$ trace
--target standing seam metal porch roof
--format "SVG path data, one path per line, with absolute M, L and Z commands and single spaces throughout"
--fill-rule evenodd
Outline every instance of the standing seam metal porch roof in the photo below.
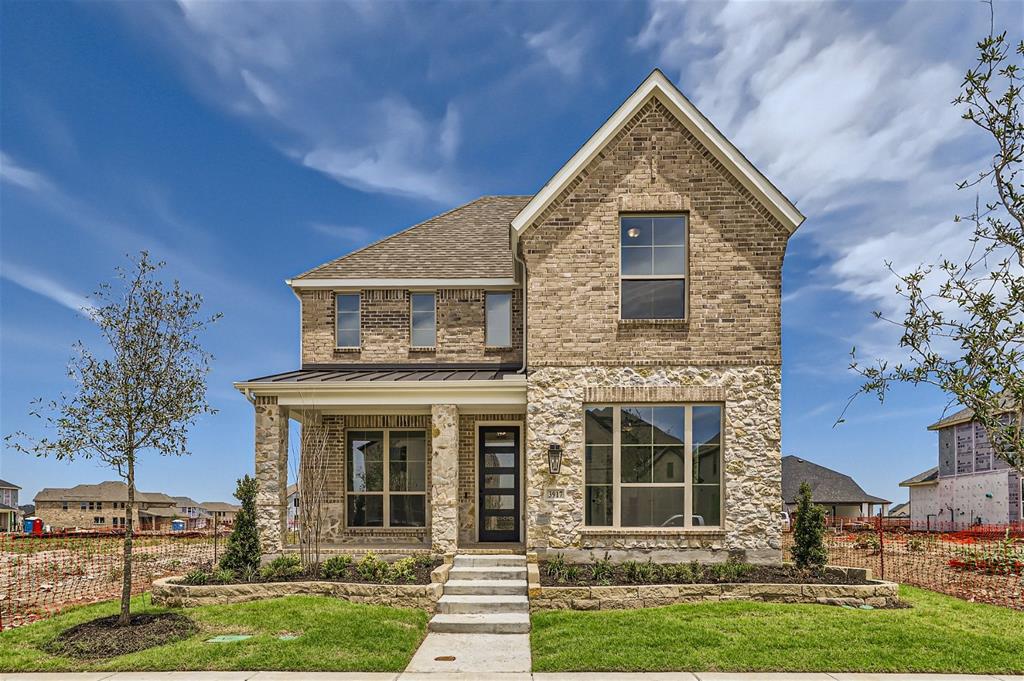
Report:
M 520 368 L 501 366 L 432 366 L 418 367 L 413 365 L 398 367 L 378 366 L 308 368 L 251 379 L 245 383 L 272 383 L 290 385 L 302 384 L 311 386 L 359 381 L 370 381 L 384 383 L 392 382 L 449 381 L 485 381 L 502 380 L 507 376 L 515 375 Z

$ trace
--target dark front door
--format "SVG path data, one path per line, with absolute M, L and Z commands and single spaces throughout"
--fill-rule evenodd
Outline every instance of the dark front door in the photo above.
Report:
M 479 541 L 484 542 L 520 542 L 520 430 L 518 426 L 481 426 L 479 430 L 479 478 L 478 482 L 479 496 Z

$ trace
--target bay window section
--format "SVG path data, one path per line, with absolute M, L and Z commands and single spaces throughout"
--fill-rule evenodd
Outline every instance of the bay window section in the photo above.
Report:
M 687 261 L 686 248 L 686 224 L 684 216 L 625 216 L 620 219 L 620 314 L 622 320 L 681 320 L 685 318 L 685 301 Z
M 678 405 L 657 405 L 588 406 L 585 410 L 585 525 L 595 527 L 678 528 L 721 525 L 721 499 L 722 409 L 720 405 Z
M 350 430 L 347 435 L 346 477 L 347 481 L 347 527 L 425 527 L 426 465 L 426 433 L 422 431 L 384 430 Z

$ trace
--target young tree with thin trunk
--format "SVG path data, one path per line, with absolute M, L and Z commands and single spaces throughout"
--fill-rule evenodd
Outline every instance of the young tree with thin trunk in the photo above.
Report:
M 145 250 L 126 267 L 117 268 L 117 285 L 103 284 L 90 298 L 92 306 L 84 310 L 96 325 L 105 344 L 104 351 L 93 351 L 80 341 L 74 345 L 75 355 L 68 365 L 68 376 L 76 386 L 73 391 L 49 402 L 34 400 L 30 414 L 40 419 L 54 434 L 38 438 L 20 431 L 5 438 L 18 451 L 65 460 L 94 458 L 114 469 L 127 485 L 120 625 L 130 625 L 130 601 L 132 582 L 132 554 L 136 489 L 136 468 L 141 454 L 151 452 L 168 456 L 185 456 L 188 430 L 200 415 L 217 413 L 206 401 L 206 377 L 212 357 L 200 346 L 199 335 L 221 315 L 201 316 L 202 296 L 183 290 L 177 280 L 169 286 L 156 277 L 165 263 L 152 261 Z
M 1024 473 L 1024 187 L 1021 164 L 1024 159 L 1024 121 L 1021 116 L 1024 69 L 1024 40 L 1013 45 L 1005 33 L 995 34 L 994 19 L 988 36 L 977 44 L 977 64 L 966 73 L 960 93 L 952 102 L 961 109 L 963 119 L 983 132 L 992 147 L 990 162 L 973 178 L 959 182 L 958 189 L 986 193 L 988 200 L 976 198 L 971 213 L 953 220 L 971 225 L 964 237 L 969 253 L 962 259 L 944 259 L 937 265 L 921 265 L 908 274 L 899 274 L 887 263 L 897 278 L 896 293 L 904 301 L 903 319 L 888 319 L 878 312 L 874 315 L 901 328 L 900 348 L 908 352 L 906 361 L 895 364 L 882 360 L 862 366 L 853 350 L 851 368 L 865 379 L 857 394 L 870 393 L 883 400 L 894 383 L 935 385 L 972 412 L 983 427 L 1000 458 Z

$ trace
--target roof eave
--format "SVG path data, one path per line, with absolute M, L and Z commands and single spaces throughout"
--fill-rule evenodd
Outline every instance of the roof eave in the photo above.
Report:
M 805 219 L 805 216 L 689 101 L 659 69 L 655 69 L 598 130 L 542 188 L 512 220 L 512 243 L 514 252 L 518 237 L 551 203 L 561 192 L 600 152 L 638 110 L 654 97 L 671 109 L 696 138 L 716 156 L 733 174 L 778 220 L 792 235 Z

